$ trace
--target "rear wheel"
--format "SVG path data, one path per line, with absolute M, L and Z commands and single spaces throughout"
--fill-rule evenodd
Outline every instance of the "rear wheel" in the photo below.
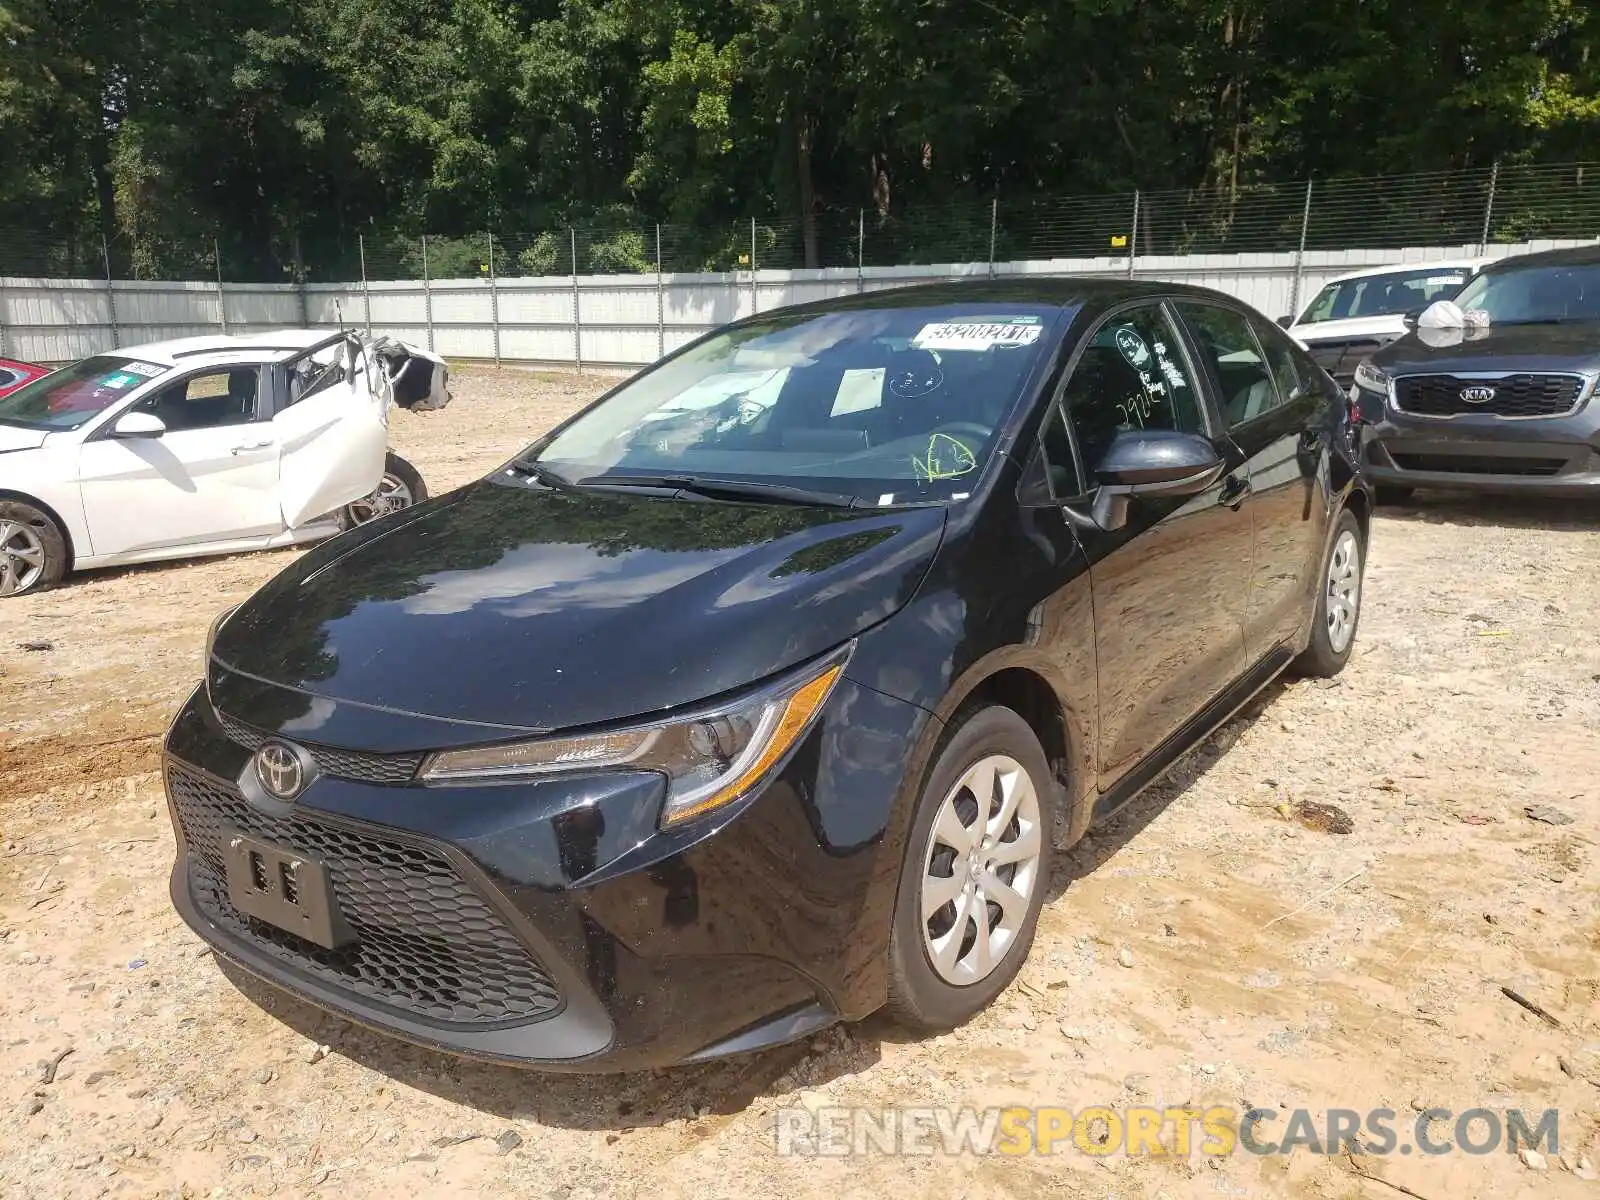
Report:
M 1322 581 L 1314 611 L 1311 639 L 1307 648 L 1296 661 L 1295 668 L 1300 674 L 1313 677 L 1332 677 L 1343 669 L 1351 654 L 1359 621 L 1363 579 L 1365 542 L 1360 525 L 1353 513 L 1346 510 L 1340 514 L 1322 573 Z
M 928 776 L 908 836 L 890 939 L 889 1015 L 924 1030 L 949 1029 L 979 1012 L 1012 981 L 1029 952 L 1048 881 L 1052 798 L 1055 793 L 1044 752 L 1029 725 L 1011 709 L 994 706 L 975 711 L 950 737 Z
M 68 558 L 64 534 L 50 517 L 32 505 L 16 501 L 0 501 L 0 599 L 43 589 L 58 581 L 65 574 Z
M 427 489 L 418 471 L 407 461 L 390 451 L 386 456 L 384 473 L 376 490 L 369 495 L 348 505 L 342 513 L 347 527 L 360 525 L 427 500 Z

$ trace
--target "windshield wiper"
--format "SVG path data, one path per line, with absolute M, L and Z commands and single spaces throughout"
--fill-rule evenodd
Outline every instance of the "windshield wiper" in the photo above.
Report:
M 577 481 L 580 486 L 627 488 L 671 489 L 694 495 L 764 500 L 793 504 L 848 508 L 861 505 L 859 497 L 780 484 L 711 478 L 686 475 L 619 475 L 590 476 Z
M 571 480 L 540 463 L 537 459 L 525 456 L 514 460 L 509 469 L 524 475 L 545 486 L 570 491 L 574 485 Z

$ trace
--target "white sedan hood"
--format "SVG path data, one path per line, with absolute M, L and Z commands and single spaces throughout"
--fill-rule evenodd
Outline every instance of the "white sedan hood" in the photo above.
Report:
M 1303 344 L 1314 345 L 1320 341 L 1352 341 L 1373 338 L 1398 338 L 1406 332 L 1403 313 L 1387 315 L 1326 321 L 1296 325 L 1289 329 L 1290 335 Z
M 35 449 L 43 445 L 48 435 L 46 431 L 22 428 L 0 424 L 0 453 L 24 450 Z

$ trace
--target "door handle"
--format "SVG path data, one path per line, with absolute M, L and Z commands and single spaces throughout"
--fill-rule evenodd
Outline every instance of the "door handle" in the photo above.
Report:
M 1247 497 L 1253 493 L 1253 486 L 1248 478 L 1241 478 L 1236 475 L 1228 478 L 1225 482 L 1220 494 L 1219 500 L 1222 505 L 1236 511 Z
M 231 448 L 230 453 L 235 456 L 243 453 L 271 447 L 274 443 L 270 440 L 266 440 L 253 443 L 242 444 Z

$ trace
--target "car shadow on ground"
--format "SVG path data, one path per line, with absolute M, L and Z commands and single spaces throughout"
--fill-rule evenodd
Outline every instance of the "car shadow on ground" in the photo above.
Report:
M 527 1121 L 568 1129 L 621 1132 L 694 1119 L 699 1115 L 731 1115 L 744 1112 L 759 1095 L 788 1090 L 799 1082 L 778 1082 L 810 1059 L 813 1064 L 805 1073 L 807 1087 L 867 1067 L 878 1058 L 876 1043 L 860 1042 L 839 1028 L 795 1044 L 707 1064 L 648 1071 L 590 1075 L 538 1071 L 476 1061 L 413 1046 L 354 1025 L 274 989 L 222 959 L 215 960 L 220 970 L 248 1001 L 259 1006 L 301 1036 L 390 1080 L 504 1121 Z M 463 1130 L 491 1137 L 498 1131 L 489 1127 Z M 832 1052 L 817 1056 L 818 1041 Z M 822 1074 L 815 1067 L 818 1062 L 827 1064 Z
M 837 1027 L 795 1044 L 706 1064 L 653 1071 L 588 1076 L 534 1071 L 473 1061 L 406 1044 L 362 1028 L 280 992 L 219 958 L 221 972 L 249 1001 L 264 1009 L 304 1038 L 393 1081 L 469 1108 L 491 1119 L 533 1121 L 547 1126 L 624 1134 L 627 1130 L 743 1113 L 764 1094 L 789 1104 L 788 1094 L 868 1069 L 881 1060 L 884 1044 L 912 1044 L 927 1038 L 878 1015 L 849 1027 Z M 1183 757 L 1156 783 L 1067 852 L 1058 855 L 1045 903 L 1060 901 L 1076 883 L 1102 869 L 1174 801 L 1190 789 L 1264 713 L 1286 686 L 1275 681 L 1218 731 Z M 463 1135 L 494 1137 L 494 1128 L 463 1129 Z
M 1212 735 L 1189 750 L 1156 781 L 1109 818 L 1095 824 L 1087 835 L 1069 850 L 1058 855 L 1045 903 L 1056 903 L 1077 882 L 1097 872 L 1146 829 L 1158 816 L 1199 782 L 1209 769 L 1225 756 L 1230 748 L 1258 721 L 1289 686 L 1279 678 L 1269 684 Z
M 1591 532 L 1600 528 L 1600 505 L 1582 498 L 1556 498 L 1489 494 L 1444 490 L 1419 490 L 1415 496 L 1402 502 L 1384 502 L 1378 509 L 1378 515 L 1385 519 L 1422 523 L 1538 529 L 1578 532 Z
M 1087 835 L 1067 851 L 1058 850 L 1044 904 L 1055 904 L 1067 897 L 1074 885 L 1102 870 L 1174 802 L 1188 792 L 1270 708 L 1290 685 L 1280 678 L 1270 683 L 1212 735 L 1189 750 L 1160 777 L 1113 816 L 1095 824 Z M 881 1016 L 873 1016 L 853 1028 L 858 1036 L 871 1036 L 881 1042 L 898 1044 L 919 1041 L 921 1035 L 897 1026 Z

